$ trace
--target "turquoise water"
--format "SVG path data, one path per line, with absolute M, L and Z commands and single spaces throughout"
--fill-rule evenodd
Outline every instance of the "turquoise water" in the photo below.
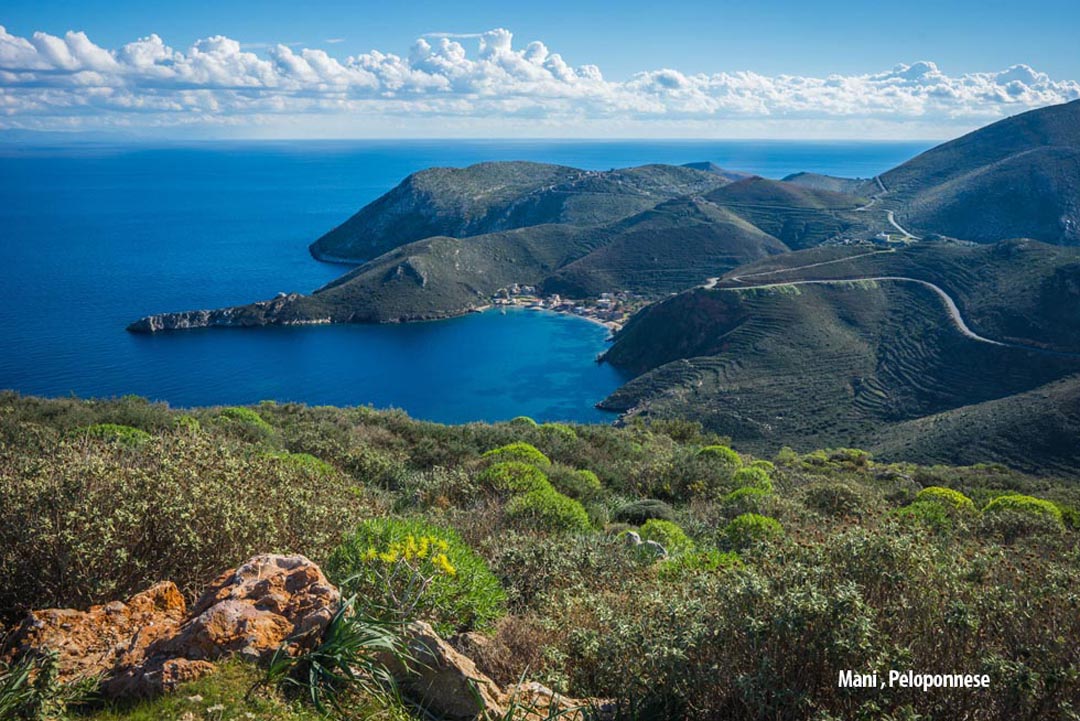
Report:
M 47 147 L 0 146 L 0 387 L 41 395 L 113 396 L 134 393 L 180 406 L 251 403 L 266 399 L 340 405 L 364 404 L 402 408 L 417 417 L 446 422 L 504 419 L 523 414 L 543 420 L 609 420 L 592 406 L 624 381 L 614 369 L 593 361 L 604 348 L 605 329 L 580 319 L 535 312 L 486 313 L 445 321 L 397 326 L 343 326 L 202 331 L 145 337 L 124 332 L 127 322 L 151 313 L 245 303 L 284 291 L 308 292 L 341 274 L 343 267 L 313 261 L 305 246 L 412 172 L 433 165 L 461 166 L 485 160 L 526 159 L 600 169 L 654 162 L 708 161 L 774 178 L 802 170 L 867 178 L 925 150 L 928 144 L 749 142 L 421 142 L 210 143 L 171 147 L 78 145 Z

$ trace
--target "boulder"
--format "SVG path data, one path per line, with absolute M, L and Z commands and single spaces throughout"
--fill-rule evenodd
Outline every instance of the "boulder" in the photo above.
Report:
M 56 652 L 58 681 L 64 683 L 83 678 L 108 675 L 119 666 L 144 658 L 148 649 L 162 640 L 175 636 L 186 616 L 186 605 L 182 595 L 172 582 L 163 582 L 137 594 L 125 602 L 116 601 L 81 611 L 66 609 L 50 609 L 33 611 L 13 630 L 6 661 L 51 650 Z
M 341 596 L 316 565 L 303 557 L 263 554 L 218 577 L 188 613 L 182 596 L 172 583 L 161 583 L 123 603 L 116 602 L 82 611 L 56 609 L 32 612 L 13 634 L 11 659 L 48 650 L 58 651 L 58 675 L 62 682 L 93 676 L 103 677 L 102 691 L 113 697 L 143 697 L 170 690 L 213 670 L 213 661 L 237 654 L 257 660 L 271 655 L 289 639 L 289 653 L 299 653 L 317 644 L 338 607 Z
M 412 622 L 405 629 L 407 663 L 389 654 L 384 654 L 381 660 L 394 677 L 403 693 L 437 717 L 458 721 L 505 715 L 501 700 L 503 694 L 496 683 L 477 669 L 472 660 L 458 652 L 425 622 Z

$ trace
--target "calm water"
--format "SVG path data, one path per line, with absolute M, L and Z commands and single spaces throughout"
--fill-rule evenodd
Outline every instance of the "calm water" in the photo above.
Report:
M 874 144 L 769 142 L 422 142 L 213 143 L 170 147 L 128 146 L 0 147 L 0 386 L 31 394 L 109 396 L 136 393 L 179 406 L 250 403 L 265 399 L 339 405 L 366 404 L 399 407 L 418 417 L 445 422 L 503 419 L 523 414 L 546 420 L 606 420 L 592 405 L 623 382 L 616 371 L 593 360 L 604 347 L 605 329 L 582 320 L 535 312 L 487 313 L 447 321 L 399 326 L 349 326 L 202 331 L 147 337 L 125 333 L 127 322 L 150 313 L 244 303 L 283 291 L 309 292 L 340 274 L 344 268 L 315 262 L 306 252 L 307 244 L 414 171 L 434 165 L 460 166 L 485 160 L 527 159 L 600 169 L 655 162 L 678 163 L 704 160 L 774 178 L 802 170 L 849 176 L 871 177 L 929 147 L 929 143 Z

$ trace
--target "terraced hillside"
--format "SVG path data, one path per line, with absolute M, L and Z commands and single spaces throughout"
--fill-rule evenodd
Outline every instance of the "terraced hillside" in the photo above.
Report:
M 901 223 L 919 233 L 937 233 L 980 242 L 991 242 L 1012 237 L 1028 237 L 1050 243 L 1073 245 L 1080 244 L 1080 100 L 1016 115 L 936 147 L 881 176 L 887 195 L 883 197 L 884 206 L 894 209 Z M 862 192 L 872 193 L 874 189 L 868 182 Z
M 936 284 L 954 298 L 968 324 L 982 334 L 1006 342 L 1080 353 L 1080 249 L 1050 245 L 1031 240 L 1010 240 L 988 245 L 935 241 L 921 242 L 896 251 L 872 252 L 839 248 L 820 248 L 767 259 L 730 272 L 718 284 L 733 287 L 757 284 L 814 279 L 861 278 L 880 276 L 908 276 Z
M 706 195 L 707 200 L 735 212 L 763 231 L 777 238 L 793 249 L 811 247 L 831 238 L 848 234 L 868 235 L 868 224 L 874 220 L 873 216 L 855 211 L 869 203 L 867 199 L 834 191 L 802 186 L 797 184 L 754 177 L 719 188 Z
M 611 363 L 643 373 L 604 401 L 605 408 L 654 417 L 689 417 L 757 449 L 867 443 L 887 426 L 1021 393 L 1080 371 L 1080 359 L 976 342 L 962 335 L 948 319 L 942 301 L 933 291 L 914 283 L 862 281 L 747 289 L 696 289 L 646 309 L 620 333 L 606 358 Z M 951 446 L 943 443 L 931 452 L 950 453 Z M 1004 461 L 1000 453 L 983 457 Z

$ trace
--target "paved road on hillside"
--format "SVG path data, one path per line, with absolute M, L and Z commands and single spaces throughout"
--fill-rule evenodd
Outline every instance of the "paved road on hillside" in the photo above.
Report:
M 1033 346 L 999 341 L 981 335 L 972 330 L 964 320 L 954 299 L 940 287 L 930 282 L 914 278 L 901 276 L 872 276 L 844 279 L 812 280 L 801 280 L 725 288 L 719 289 L 731 291 L 801 285 L 820 285 L 846 283 L 865 281 L 880 281 L 903 282 L 918 284 L 935 292 L 945 305 L 952 323 L 964 336 L 975 341 L 992 345 L 1018 349 L 1067 358 L 1080 359 L 1080 354 L 1049 350 Z
M 915 240 L 920 240 L 921 238 L 912 234 L 898 223 L 895 219 L 893 210 L 886 211 L 887 218 L 889 223 L 906 237 Z

